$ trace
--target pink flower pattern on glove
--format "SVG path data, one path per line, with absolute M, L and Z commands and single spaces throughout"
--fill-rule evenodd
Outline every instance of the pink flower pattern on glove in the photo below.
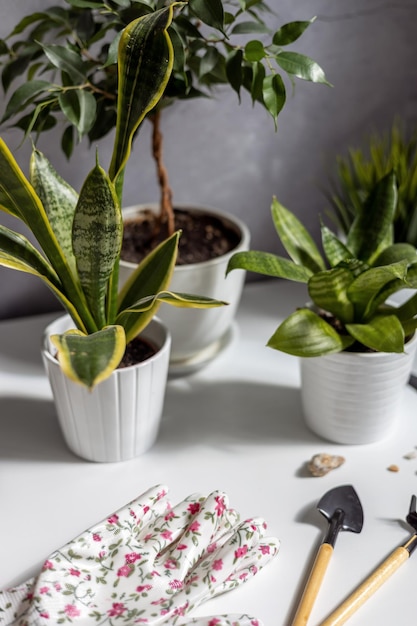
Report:
M 0 616 L 0 625 L 32 626 L 53 626 L 63 624 L 113 626 L 130 624 L 182 626 L 189 624 L 209 626 L 259 626 L 260 622 L 247 616 L 221 616 L 210 618 L 183 619 L 194 608 L 210 598 L 230 590 L 247 581 L 278 553 L 279 543 L 276 539 L 263 537 L 266 525 L 263 519 L 254 518 L 240 523 L 238 514 L 228 506 L 227 496 L 219 491 L 204 497 L 199 494 L 190 496 L 173 508 L 168 502 L 166 488 L 156 487 L 81 535 L 48 557 L 40 573 L 28 590 L 17 621 L 5 623 Z

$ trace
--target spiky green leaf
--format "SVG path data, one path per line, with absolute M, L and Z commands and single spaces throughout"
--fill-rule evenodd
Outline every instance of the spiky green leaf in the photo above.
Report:
M 109 173 L 111 180 L 117 184 L 117 180 L 120 176 L 130 155 L 132 139 L 134 134 L 148 112 L 152 110 L 161 98 L 170 76 L 173 65 L 173 48 L 167 30 L 172 20 L 173 12 L 173 4 L 171 6 L 141 17 L 130 23 L 124 30 L 120 39 L 118 57 L 118 90 L 116 134 L 114 148 Z
M 122 216 L 114 186 L 103 169 L 97 164 L 86 178 L 80 193 L 74 216 L 72 234 L 72 244 L 80 282 L 91 312 L 99 328 L 106 324 L 106 299 L 108 287 L 108 282 L 113 273 L 115 264 L 119 257 L 122 239 Z
M 301 357 L 314 357 L 332 353 L 340 352 L 353 343 L 352 337 L 341 335 L 328 323 L 318 315 L 311 310 L 306 308 L 301 308 L 290 315 L 276 330 L 267 343 L 268 347 Z
M 64 372 L 69 378 L 86 386 L 90 389 L 110 376 L 121 360 L 125 351 L 126 343 L 124 329 L 120 326 L 108 326 L 101 330 L 87 335 L 73 329 L 62 335 L 52 335 L 51 340 L 58 350 L 58 359 Z
M 274 198 L 271 208 L 273 221 L 282 244 L 287 252 L 294 262 L 305 267 L 313 273 L 326 269 L 324 261 L 313 239 L 297 217 Z
M 402 353 L 404 350 L 404 338 L 405 336 L 403 327 L 396 315 L 377 315 L 365 324 L 348 324 L 346 328 L 352 337 L 365 346 L 373 350 L 384 352 L 391 352 Z
M 226 274 L 235 269 L 241 269 L 272 277 L 284 278 L 290 280 L 298 282 L 307 283 L 308 280 L 312 273 L 308 268 L 297 264 L 292 261 L 273 254 L 260 251 L 242 251 L 234 254 L 229 261 L 227 267 Z

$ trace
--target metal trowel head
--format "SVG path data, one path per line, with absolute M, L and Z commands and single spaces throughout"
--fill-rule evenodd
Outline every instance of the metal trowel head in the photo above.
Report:
M 357 493 L 351 485 L 343 485 L 332 489 L 323 496 L 318 503 L 317 507 L 320 512 L 327 518 L 329 522 L 333 521 L 336 514 L 340 520 L 339 530 L 345 530 L 357 533 L 361 532 L 363 525 L 363 509 Z

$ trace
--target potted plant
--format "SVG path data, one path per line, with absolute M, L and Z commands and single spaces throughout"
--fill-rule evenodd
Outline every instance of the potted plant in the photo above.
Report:
M 272 217 L 281 242 L 290 258 L 257 251 L 247 251 L 233 256 L 228 267 L 228 272 L 238 268 L 306 284 L 311 302 L 295 311 L 280 324 L 267 343 L 270 347 L 301 357 L 301 376 L 303 408 L 307 424 L 317 434 L 340 443 L 365 443 L 377 440 L 387 435 L 393 427 L 398 410 L 400 394 L 408 379 L 416 346 L 417 306 L 417 260 L 415 247 L 406 243 L 393 243 L 392 231 L 397 201 L 396 175 L 390 172 L 378 182 L 364 203 L 363 209 L 356 217 L 343 242 L 325 225 L 321 224 L 322 253 L 297 217 L 274 199 L 272 206 Z M 395 306 L 389 301 L 392 295 L 407 287 L 413 291 L 401 305 Z
M 64 435 L 70 448 L 82 457 L 96 461 L 114 461 L 127 459 L 146 450 L 154 442 L 162 409 L 170 346 L 169 334 L 154 317 L 161 302 L 181 307 L 208 307 L 222 304 L 207 298 L 167 291 L 174 266 L 180 233 L 177 232 L 157 246 L 143 261 L 118 294 L 118 273 L 123 227 L 120 200 L 124 169 L 130 153 L 132 138 L 147 113 L 159 99 L 172 69 L 173 55 L 167 30 L 172 18 L 172 6 L 133 21 L 125 29 L 119 43 L 119 72 L 117 118 L 113 155 L 108 174 L 97 162 L 86 178 L 79 195 L 58 175 L 48 160 L 35 148 L 32 154 L 29 183 L 4 142 L 0 139 L 0 208 L 24 223 L 38 242 L 41 253 L 24 236 L 0 225 L 0 265 L 33 274 L 44 280 L 69 314 L 47 329 L 43 355 L 57 406 L 57 412 Z M 144 346 L 150 357 L 133 366 Z M 150 62 L 152 66 L 152 75 L 146 70 Z
M 248 1 L 188 0 L 174 15 L 168 32 L 175 52 L 173 71 L 160 100 L 146 118 L 152 123 L 152 148 L 160 190 L 160 205 L 145 212 L 146 222 L 139 225 L 140 239 L 136 237 L 136 218 L 144 219 L 143 206 L 126 208 L 120 280 L 125 280 L 143 254 L 143 235 L 148 227 L 147 250 L 179 228 L 183 231 L 172 286 L 180 292 L 192 280 L 197 293 L 204 293 L 218 299 L 224 299 L 226 293 L 230 305 L 201 316 L 165 309 L 161 315 L 170 328 L 173 340 L 171 355 L 175 371 L 193 368 L 206 362 L 229 333 L 244 281 L 244 273 L 224 278 L 226 265 L 233 251 L 249 249 L 249 232 L 244 223 L 223 211 L 190 205 L 173 208 L 168 172 L 163 159 L 163 138 L 161 130 L 161 112 L 178 101 L 210 96 L 217 86 L 228 85 L 241 97 L 241 91 L 248 91 L 253 102 L 263 106 L 275 122 L 285 102 L 286 90 L 280 72 L 303 79 L 326 84 L 324 72 L 312 59 L 286 48 L 298 39 L 314 20 L 290 22 L 272 33 L 265 18 L 271 13 L 263 0 Z M 86 135 L 92 143 L 114 129 L 116 94 L 116 45 L 118 36 L 128 20 L 151 13 L 163 4 L 160 0 L 141 2 L 126 0 L 66 0 L 66 7 L 55 7 L 26 16 L 0 44 L 3 53 L 2 78 L 4 89 L 10 94 L 2 121 L 20 127 L 26 135 L 33 130 L 40 133 L 53 127 L 59 119 L 64 119 L 61 145 L 67 156 L 71 155 L 75 141 Z M 13 89 L 12 77 L 27 71 L 27 82 Z
M 397 203 L 394 221 L 394 242 L 407 242 L 417 245 L 417 137 L 416 132 L 407 132 L 400 119 L 395 119 L 388 132 L 373 132 L 366 141 L 366 148 L 349 148 L 347 155 L 337 157 L 336 170 L 325 193 L 331 208 L 331 212 L 342 232 L 346 234 L 358 212 L 362 210 L 364 199 L 379 179 L 390 171 L 395 170 L 397 179 L 398 189 Z

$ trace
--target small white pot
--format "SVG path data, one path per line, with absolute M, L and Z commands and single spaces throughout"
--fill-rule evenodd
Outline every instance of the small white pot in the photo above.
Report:
M 159 349 L 157 353 L 147 360 L 132 366 L 115 370 L 110 377 L 97 385 L 90 391 L 82 385 L 72 381 L 62 373 L 60 364 L 54 356 L 54 348 L 50 341 L 50 335 L 64 332 L 74 326 L 69 316 L 65 315 L 51 323 L 44 332 L 42 356 L 54 397 L 59 423 L 68 447 L 77 455 L 87 460 L 99 462 L 113 462 L 124 461 L 140 455 L 150 448 L 154 443 L 158 433 L 163 407 L 168 369 L 170 345 L 170 336 L 165 326 L 155 317 L 141 335 Z
M 404 354 L 374 352 L 364 353 L 344 352 L 318 357 L 300 359 L 301 369 L 301 393 L 304 416 L 306 424 L 314 433 L 332 442 L 344 444 L 364 444 L 379 441 L 389 436 L 396 427 L 398 420 L 398 411 L 403 391 L 410 374 L 417 345 L 417 334 L 406 344 Z
M 169 329 L 172 337 L 172 344 L 170 362 L 170 372 L 197 369 L 208 361 L 215 355 L 231 328 L 240 300 L 245 278 L 245 271 L 232 272 L 226 277 L 226 267 L 231 256 L 236 252 L 249 249 L 250 234 L 246 225 L 234 216 L 211 209 L 178 205 L 182 209 L 211 214 L 224 221 L 228 227 L 240 234 L 240 244 L 224 256 L 204 262 L 179 266 L 175 268 L 169 290 L 190 293 L 209 297 L 229 302 L 227 306 L 211 309 L 186 309 L 162 305 L 157 314 Z M 120 261 L 120 284 L 124 283 L 136 266 L 133 262 Z M 131 218 L 139 213 L 144 206 L 124 208 L 123 212 L 124 218 Z M 149 209 L 156 210 L 155 205 L 145 205 Z

